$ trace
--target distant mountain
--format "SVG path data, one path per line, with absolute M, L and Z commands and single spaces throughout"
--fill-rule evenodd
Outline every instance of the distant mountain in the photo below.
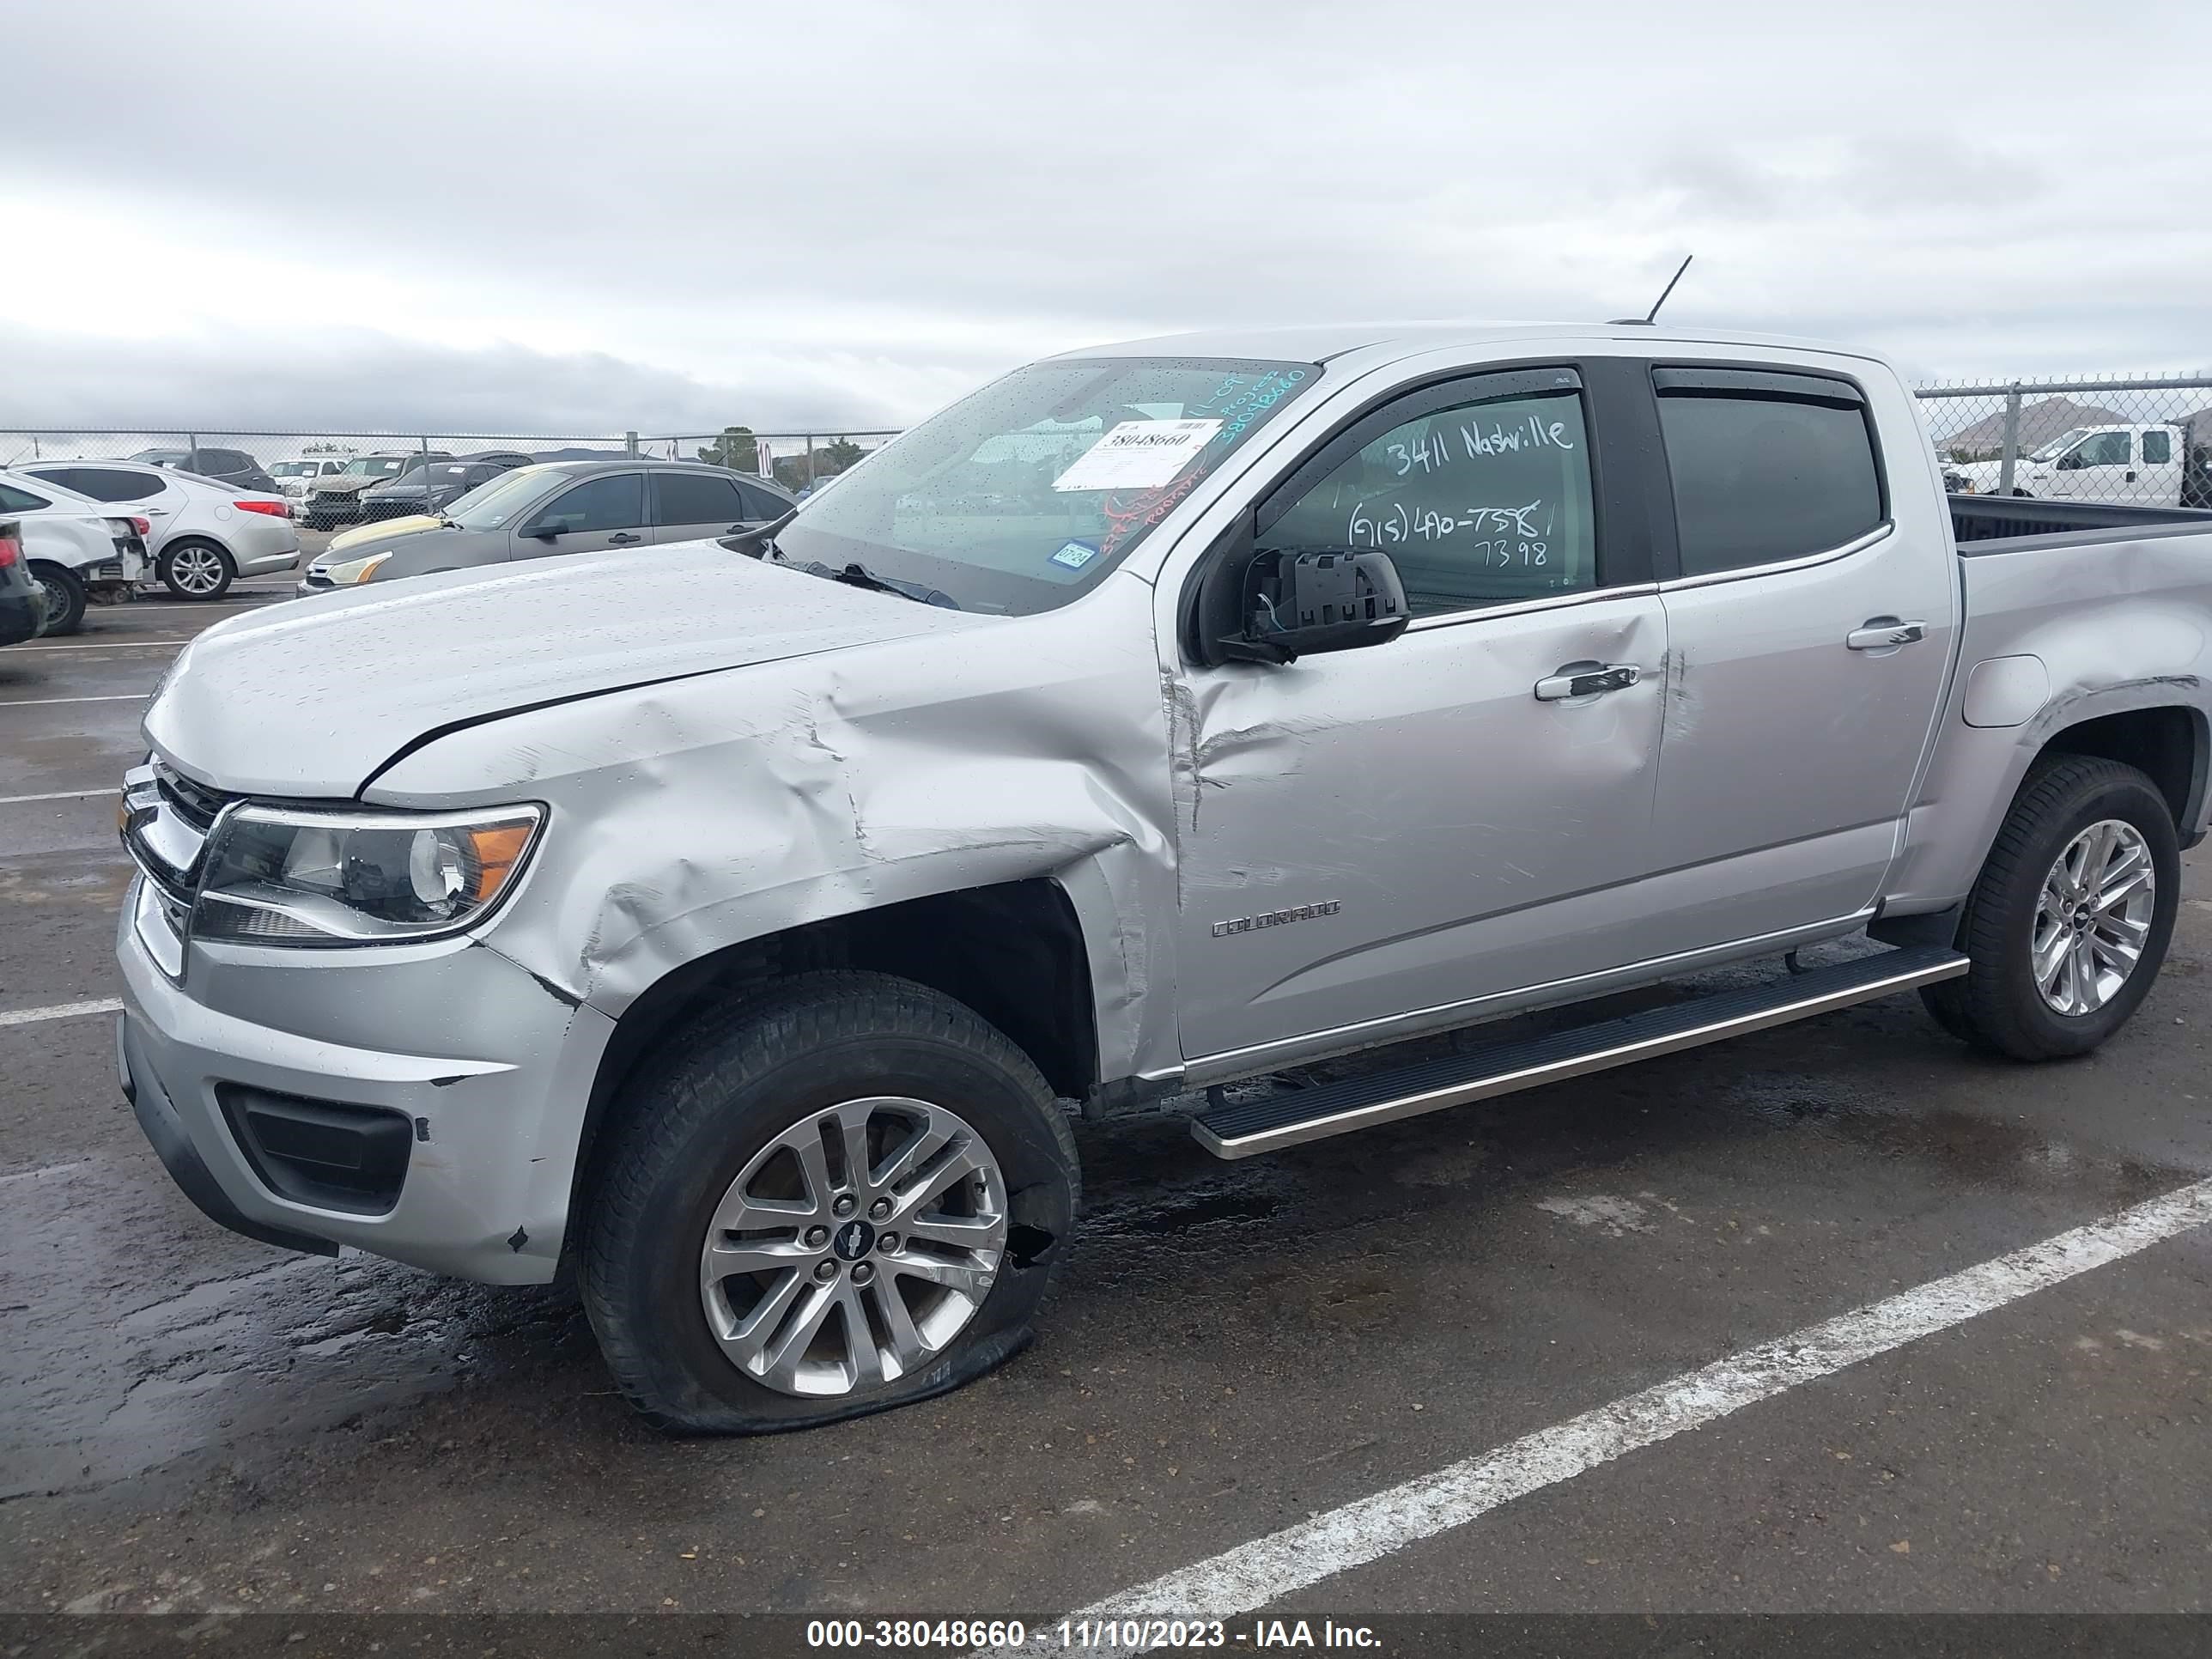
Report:
M 2027 453 L 2075 427 L 2130 423 L 2130 416 L 2100 405 L 2079 404 L 2063 395 L 2022 405 L 2020 414 L 2018 441 L 2020 453 Z M 2002 409 L 1997 413 L 1940 440 L 1940 447 L 1948 452 L 2001 450 L 2003 441 L 2005 418 Z

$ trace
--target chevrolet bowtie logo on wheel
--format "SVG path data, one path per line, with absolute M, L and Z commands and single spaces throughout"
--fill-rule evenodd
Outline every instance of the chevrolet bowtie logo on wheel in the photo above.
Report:
M 860 1260 L 867 1255 L 874 1243 L 875 1230 L 868 1221 L 855 1218 L 839 1229 L 833 1240 L 833 1251 L 839 1259 L 848 1262 Z

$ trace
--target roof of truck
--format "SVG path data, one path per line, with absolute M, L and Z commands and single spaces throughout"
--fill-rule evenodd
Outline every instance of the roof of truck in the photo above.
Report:
M 1320 362 L 1356 353 L 1382 362 L 1431 350 L 1550 340 L 1617 339 L 1674 349 L 1720 346 L 1746 346 L 1869 357 L 1875 354 L 1831 342 L 1711 327 L 1653 325 L 1605 322 L 1543 323 L 1425 321 L 1212 330 L 1085 347 L 1060 355 L 1066 358 L 1145 356 L 1286 360 Z

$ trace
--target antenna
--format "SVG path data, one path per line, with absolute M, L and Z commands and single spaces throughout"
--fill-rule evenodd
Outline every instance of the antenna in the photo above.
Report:
M 1607 326 L 1652 326 L 1659 311 L 1670 295 L 1694 257 L 1686 255 L 1645 317 L 1639 319 L 1629 318 L 1609 319 Z

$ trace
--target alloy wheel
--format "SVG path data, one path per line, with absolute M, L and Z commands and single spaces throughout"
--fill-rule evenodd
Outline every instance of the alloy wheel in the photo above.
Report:
M 212 548 L 195 544 L 179 549 L 169 555 L 169 567 L 178 588 L 196 598 L 204 598 L 213 594 L 222 586 L 225 572 L 222 556 Z
M 2090 1014 L 2105 1006 L 2129 980 L 2141 961 L 2155 910 L 2156 876 L 2150 849 L 2140 831 L 2124 820 L 2106 819 L 2087 826 L 2069 842 L 2045 877 L 2032 935 L 2032 969 L 2039 992 L 2049 1007 L 2066 1017 Z
M 928 1365 L 964 1328 L 985 1301 L 1005 1256 L 1008 1228 L 1006 1192 L 999 1164 L 981 1135 L 952 1111 L 915 1098 L 874 1096 L 842 1103 L 800 1120 L 757 1152 L 727 1188 L 708 1223 L 701 1254 L 700 1291 L 710 1332 L 732 1362 L 762 1384 L 791 1395 L 836 1396 L 897 1380 Z

